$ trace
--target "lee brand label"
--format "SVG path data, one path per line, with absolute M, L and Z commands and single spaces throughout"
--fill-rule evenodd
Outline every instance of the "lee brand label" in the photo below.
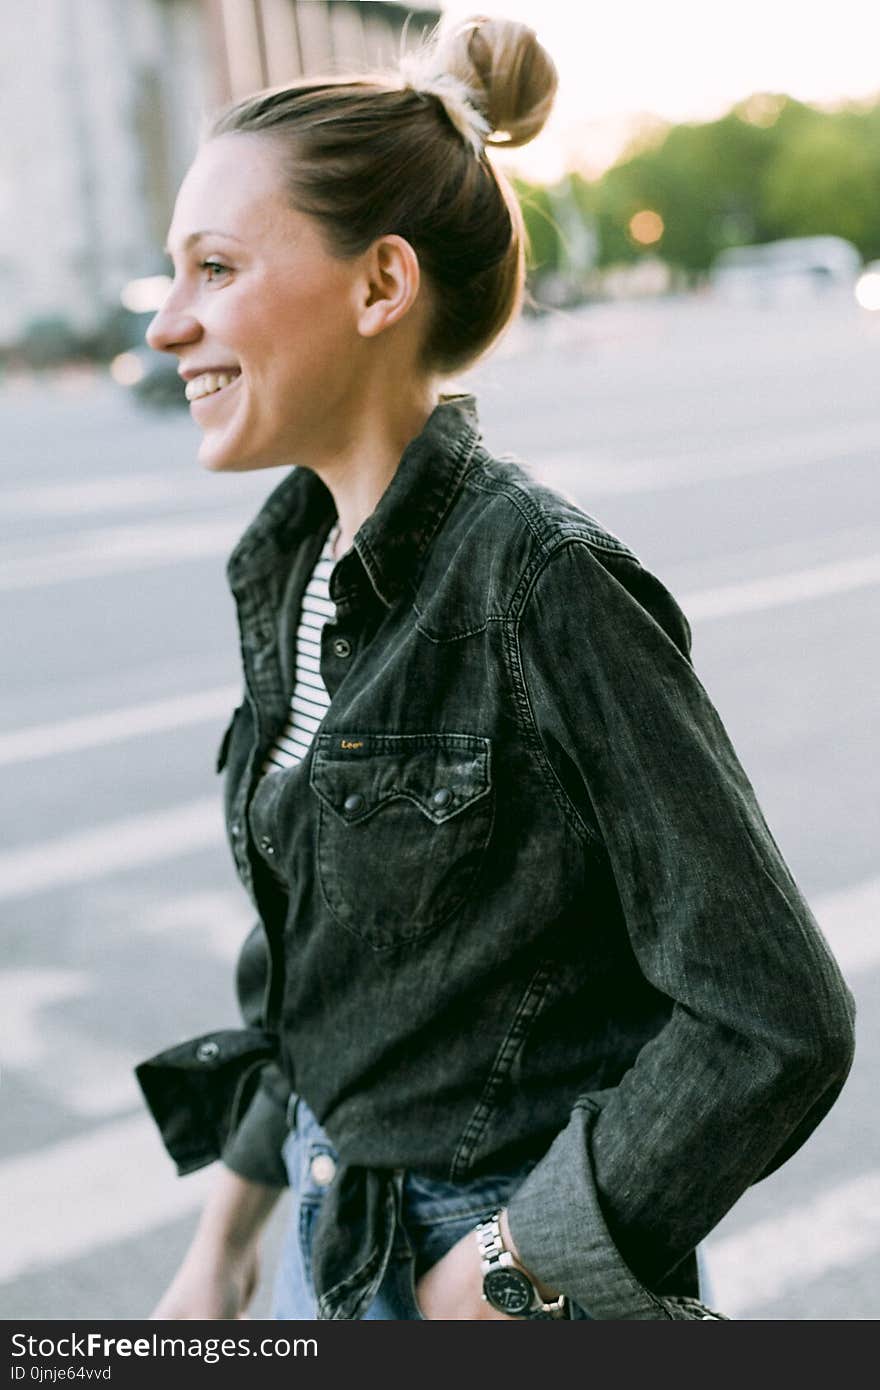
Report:
M 340 747 L 344 749 L 358 749 L 364 746 L 363 741 L 358 741 L 343 739 L 340 742 Z

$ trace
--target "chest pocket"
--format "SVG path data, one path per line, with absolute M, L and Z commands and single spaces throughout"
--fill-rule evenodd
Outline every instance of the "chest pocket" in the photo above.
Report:
M 370 735 L 321 732 L 316 739 L 309 783 L 318 797 L 317 868 L 323 899 L 338 922 L 378 951 L 406 944 L 441 926 L 459 910 L 476 885 L 493 822 L 489 739 L 467 734 Z

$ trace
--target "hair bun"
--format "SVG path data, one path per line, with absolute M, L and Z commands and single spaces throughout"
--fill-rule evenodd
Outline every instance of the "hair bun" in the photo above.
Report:
M 457 78 L 471 91 L 473 104 L 485 115 L 493 132 L 486 141 L 490 145 L 518 147 L 533 139 L 544 125 L 550 112 L 558 84 L 558 74 L 552 59 L 530 27 L 517 21 L 479 15 L 463 21 L 442 40 L 441 54 L 444 71 Z

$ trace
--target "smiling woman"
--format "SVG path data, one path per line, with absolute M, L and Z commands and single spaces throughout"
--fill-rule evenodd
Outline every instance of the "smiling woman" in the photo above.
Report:
M 283 182 L 278 144 L 252 133 L 218 135 L 204 144 L 181 187 L 169 236 L 169 251 L 175 262 L 174 284 L 146 334 L 151 347 L 176 353 L 194 417 L 204 432 L 199 458 L 205 467 L 219 471 L 316 461 L 315 450 L 338 457 L 344 431 L 358 407 L 351 392 L 354 384 L 376 379 L 378 364 L 369 353 L 369 265 L 332 255 L 316 220 L 292 207 Z M 417 290 L 412 252 L 392 245 L 377 251 L 376 274 L 390 258 L 404 279 L 393 284 L 394 306 L 383 300 L 383 325 L 389 314 L 402 318 Z M 405 324 L 406 336 L 413 337 L 415 313 Z M 381 353 L 386 371 L 392 363 L 389 348 Z
M 276 1284 L 276 1316 L 294 1319 L 704 1319 L 695 1248 L 746 1188 L 797 1150 L 837 1097 L 852 1059 L 852 1000 L 764 821 L 753 791 L 690 661 L 690 627 L 674 599 L 622 541 L 573 503 L 483 446 L 474 396 L 440 391 L 441 382 L 485 353 L 518 311 L 525 274 L 521 212 L 485 146 L 524 143 L 542 127 L 556 88 L 555 66 L 528 27 L 481 16 L 431 42 L 396 72 L 317 80 L 258 94 L 219 116 L 182 184 L 169 234 L 174 283 L 148 334 L 151 345 L 175 355 L 202 438 L 199 459 L 212 472 L 284 466 L 285 474 L 230 556 L 227 572 L 237 608 L 245 691 L 219 746 L 229 850 L 259 919 L 243 947 L 237 976 L 245 1028 L 215 1032 L 173 1047 L 136 1068 L 143 1091 L 181 1174 L 223 1158 L 191 1250 L 155 1311 L 158 1318 L 242 1317 L 256 1284 L 260 1232 L 283 1186 L 291 1186 L 291 1217 Z

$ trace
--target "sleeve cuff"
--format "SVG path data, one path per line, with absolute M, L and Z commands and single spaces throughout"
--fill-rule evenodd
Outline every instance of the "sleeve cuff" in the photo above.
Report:
M 665 1301 L 642 1285 L 623 1259 L 610 1234 L 601 1210 L 591 1158 L 591 1133 L 599 1111 L 592 1102 L 581 1100 L 574 1105 L 569 1122 L 507 1203 L 510 1232 L 524 1266 L 547 1286 L 560 1290 L 595 1319 L 669 1320 L 673 1317 Z
M 283 1146 L 288 1134 L 287 1109 L 274 1078 L 265 1074 L 278 1070 L 270 1064 L 265 1070 L 261 1083 L 235 1132 L 223 1149 L 221 1156 L 225 1166 L 250 1181 L 273 1187 L 287 1186 L 289 1180 L 282 1154 Z

